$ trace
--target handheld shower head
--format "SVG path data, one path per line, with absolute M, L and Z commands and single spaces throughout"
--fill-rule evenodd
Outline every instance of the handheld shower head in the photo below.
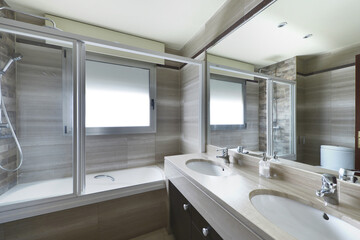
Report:
M 23 55 L 19 53 L 15 53 L 12 59 L 15 61 L 18 61 L 22 59 L 23 57 Z
M 10 58 L 4 67 L 0 72 L 1 75 L 5 74 L 5 73 L 9 68 L 13 62 L 21 60 L 23 56 L 21 54 L 17 53 L 11 58 Z

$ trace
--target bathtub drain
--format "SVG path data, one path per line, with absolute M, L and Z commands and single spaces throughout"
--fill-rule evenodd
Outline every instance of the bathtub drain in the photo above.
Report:
M 111 181 L 115 181 L 115 178 L 109 175 L 101 174 L 102 175 L 98 175 L 94 176 L 95 179 L 99 179 L 104 178 L 110 179 Z

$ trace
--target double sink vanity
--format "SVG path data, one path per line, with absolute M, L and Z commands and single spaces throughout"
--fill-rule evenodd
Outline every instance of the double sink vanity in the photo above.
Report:
M 234 150 L 229 150 L 230 163 L 216 157 L 214 152 L 173 156 L 165 158 L 165 173 L 169 181 L 170 209 L 170 223 L 177 240 L 188 239 L 310 239 L 355 239 L 360 237 L 360 185 L 339 180 L 331 186 L 335 189 L 331 194 L 319 194 L 324 191 L 323 186 L 327 184 L 323 177 L 331 172 L 325 169 L 305 167 L 301 168 L 295 163 L 287 163 L 283 161 L 271 162 L 271 179 L 259 177 L 258 168 L 259 157 L 239 153 Z M 338 201 L 337 205 L 326 203 L 324 197 L 334 194 Z

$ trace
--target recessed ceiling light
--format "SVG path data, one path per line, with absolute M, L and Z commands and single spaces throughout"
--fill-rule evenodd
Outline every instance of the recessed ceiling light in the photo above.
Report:
M 313 36 L 313 34 L 308 34 L 303 37 L 305 39 L 309 38 Z
M 278 26 L 278 28 L 281 28 L 287 25 L 287 22 L 281 22 Z

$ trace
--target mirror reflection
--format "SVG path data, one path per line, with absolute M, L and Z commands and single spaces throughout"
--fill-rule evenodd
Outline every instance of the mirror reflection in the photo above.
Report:
M 208 131 L 208 144 L 219 146 L 241 146 L 252 152 L 267 152 L 271 157 L 275 153 L 282 158 L 338 171 L 341 167 L 351 169 L 355 169 L 355 56 L 360 54 L 360 32 L 355 30 L 360 28 L 360 17 L 354 9 L 360 9 L 360 1 L 348 1 L 344 3 L 320 0 L 315 2 L 308 0 L 299 0 L 293 1 L 277 0 L 274 4 L 234 31 L 208 51 L 208 63 L 221 65 L 251 71 L 281 78 L 290 81 L 286 83 L 256 78 L 246 79 L 245 104 L 245 128 L 236 130 L 215 130 L 210 127 Z
M 245 103 L 246 87 L 245 85 L 246 81 L 238 78 L 234 78 L 215 74 L 210 74 L 210 92 L 209 96 L 210 118 L 210 128 L 214 130 L 219 129 L 240 129 L 245 127 Z

